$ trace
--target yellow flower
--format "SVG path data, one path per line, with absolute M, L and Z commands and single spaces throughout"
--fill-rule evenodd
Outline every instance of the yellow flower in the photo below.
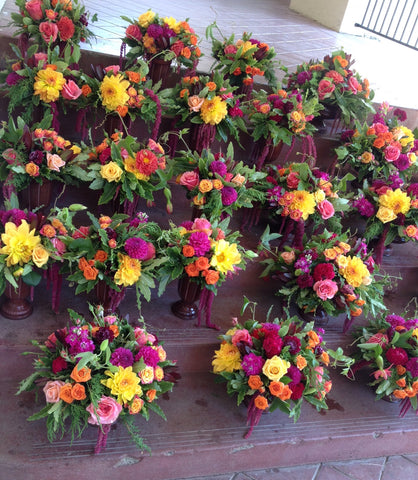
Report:
M 381 223 L 387 223 L 392 221 L 396 219 L 397 215 L 394 213 L 392 209 L 385 207 L 379 207 L 378 211 L 376 215 L 377 218 L 383 222 Z
M 135 395 L 142 395 L 142 387 L 139 385 L 140 379 L 136 373 L 132 371 L 132 367 L 130 366 L 126 368 L 119 366 L 117 372 L 113 373 L 109 370 L 104 373 L 111 378 L 100 381 L 100 382 L 111 390 L 111 394 L 117 396 L 117 402 L 122 405 L 132 400 Z
M 340 272 L 350 285 L 356 288 L 363 284 L 363 281 L 371 276 L 367 268 L 367 267 L 359 257 L 352 257 L 348 256 L 346 265 L 344 267 L 340 267 Z
M 111 161 L 111 162 L 101 166 L 100 170 L 100 174 L 103 178 L 109 182 L 113 181 L 118 182 L 120 179 L 122 175 L 123 171 L 116 162 Z
M 151 384 L 154 380 L 154 368 L 151 366 L 146 366 L 139 372 L 138 373 L 138 377 L 139 375 L 142 384 Z
M 263 367 L 263 374 L 267 376 L 271 381 L 279 381 L 287 372 L 290 366 L 290 364 L 288 361 L 284 360 L 276 355 L 271 358 L 267 359 Z
M 254 47 L 254 43 L 253 45 L 250 41 L 246 41 L 238 40 L 237 42 L 237 46 L 238 48 L 242 47 L 243 48 L 242 52 L 242 56 L 244 57 L 247 51 L 253 49 Z M 251 55 L 252 57 L 252 54 L 255 52 L 252 52 Z
M 316 204 L 314 195 L 303 190 L 293 192 L 293 200 L 290 206 L 290 210 L 298 210 L 302 212 L 302 219 L 306 221 L 308 217 L 315 212 L 315 208 Z
M 389 190 L 388 192 L 384 194 L 379 197 L 379 205 L 391 209 L 397 216 L 399 213 L 406 214 L 410 210 L 411 200 L 409 196 L 399 188 L 393 191 Z
M 150 177 L 138 171 L 136 167 L 136 159 L 130 156 L 128 156 L 124 161 L 124 166 L 126 171 L 131 173 L 135 175 L 135 176 L 138 180 L 142 180 L 144 181 L 149 180 Z
M 124 80 L 121 74 L 116 74 L 118 75 L 105 76 L 100 86 L 100 92 L 102 100 L 102 104 L 107 110 L 111 111 L 115 111 L 118 107 L 122 107 L 128 102 L 129 98 L 127 91 L 130 85 L 128 80 Z
M 7 222 L 5 226 L 5 233 L 2 234 L 1 238 L 4 245 L 0 250 L 0 254 L 5 254 L 9 256 L 6 259 L 6 263 L 8 267 L 18 264 L 22 266 L 30 261 L 32 257 L 32 253 L 36 246 L 40 244 L 41 240 L 39 236 L 35 235 L 35 229 L 30 230 L 29 224 L 24 220 L 22 220 L 21 224 L 18 228 L 13 222 Z
M 153 21 L 156 15 L 152 10 L 148 10 L 148 11 L 140 15 L 138 19 L 138 23 L 140 27 L 147 28 Z
M 37 74 L 35 78 L 34 89 L 34 94 L 40 96 L 41 100 L 47 103 L 55 102 L 59 97 L 62 89 L 66 82 L 64 78 L 62 73 L 47 67 L 46 69 L 40 70 Z
M 225 343 L 220 345 L 220 349 L 215 351 L 215 356 L 212 361 L 213 371 L 215 373 L 227 372 L 231 372 L 241 369 L 241 356 L 239 350 L 234 344 Z
M 77 155 L 81 153 L 81 148 L 76 145 L 72 145 L 74 146 L 71 146 L 70 150 L 72 151 L 74 155 Z
M 44 266 L 48 261 L 49 257 L 49 254 L 47 250 L 40 244 L 36 246 L 35 247 L 32 252 L 32 259 L 35 265 L 40 268 Z
M 137 396 L 135 396 L 132 402 L 129 407 L 129 413 L 132 414 L 136 414 L 140 412 L 144 404 L 144 400 Z
M 326 196 L 325 192 L 322 190 L 318 190 L 314 192 L 314 196 L 316 203 L 320 203 L 321 201 L 325 200 Z
M 138 259 L 134 259 L 128 256 L 119 253 L 118 256 L 119 264 L 119 268 L 115 274 L 114 280 L 117 285 L 121 285 L 125 287 L 132 285 L 137 282 L 141 274 L 141 263 Z
M 200 111 L 200 115 L 203 121 L 207 124 L 215 125 L 220 123 L 227 115 L 227 106 L 226 102 L 222 100 L 220 96 L 216 96 L 211 100 L 205 99 L 202 106 Z
M 164 23 L 168 25 L 168 27 L 172 30 L 177 34 L 180 33 L 181 23 L 176 20 L 172 17 L 164 17 L 163 19 Z
M 241 255 L 238 251 L 236 243 L 231 244 L 223 239 L 218 241 L 214 241 L 214 253 L 211 259 L 210 264 L 222 273 L 225 274 L 229 271 L 233 271 L 235 265 L 241 263 Z

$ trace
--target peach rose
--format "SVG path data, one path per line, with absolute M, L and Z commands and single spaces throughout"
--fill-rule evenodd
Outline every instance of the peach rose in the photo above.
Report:
M 204 179 L 200 181 L 199 186 L 199 191 L 202 193 L 206 193 L 212 190 L 213 189 L 213 185 L 211 181 L 206 179 Z
M 41 245 L 36 245 L 32 252 L 32 259 L 36 266 L 40 268 L 45 265 L 48 261 L 49 257 L 49 254 L 47 250 Z
M 47 404 L 48 403 L 55 403 L 59 402 L 60 398 L 60 391 L 65 382 L 58 380 L 54 380 L 56 381 L 48 381 L 45 386 L 44 385 L 43 391 L 45 395 Z
M 105 424 L 110 424 L 114 423 L 117 419 L 119 415 L 122 410 L 122 405 L 116 402 L 112 397 L 102 396 L 98 404 L 97 410 L 94 406 L 95 405 L 91 404 L 85 409 L 90 413 L 90 417 L 87 422 L 94 425 Z
M 59 172 L 61 167 L 65 166 L 66 162 L 58 155 L 47 152 L 47 164 L 49 169 L 55 171 Z
M 194 189 L 199 183 L 199 176 L 197 172 L 193 171 L 187 171 L 182 174 L 179 179 L 179 184 L 186 187 L 190 190 Z
M 231 182 L 237 185 L 241 186 L 246 182 L 246 178 L 242 175 L 241 174 L 237 174 L 232 178 Z
M 200 97 L 196 95 L 192 95 L 194 96 L 189 97 L 188 101 L 188 105 L 190 110 L 190 112 L 199 112 L 204 102 L 204 98 L 200 98 Z
M 288 265 L 292 264 L 295 260 L 295 253 L 293 250 L 289 252 L 286 251 L 281 253 L 280 255 L 284 262 Z

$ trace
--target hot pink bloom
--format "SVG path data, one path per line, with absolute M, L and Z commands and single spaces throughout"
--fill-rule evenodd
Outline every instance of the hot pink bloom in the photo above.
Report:
M 389 145 L 385 148 L 384 153 L 385 159 L 389 162 L 393 162 L 397 160 L 398 159 L 401 152 L 400 153 L 400 149 L 395 146 L 391 145 Z
M 323 220 L 324 219 L 325 220 L 330 218 L 334 215 L 335 211 L 333 205 L 327 200 L 323 200 L 322 202 L 318 203 L 318 205 L 317 206 Z
M 98 404 L 97 410 L 94 406 L 95 405 L 91 404 L 85 409 L 90 413 L 90 417 L 87 422 L 94 425 L 105 424 L 110 424 L 114 423 L 117 419 L 119 415 L 122 410 L 122 406 L 117 402 L 112 397 L 102 396 Z

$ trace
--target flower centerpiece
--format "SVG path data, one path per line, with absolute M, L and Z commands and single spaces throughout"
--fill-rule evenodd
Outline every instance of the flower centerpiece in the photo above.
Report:
M 374 251 L 376 264 L 382 264 L 384 248 L 398 238 L 404 241 L 418 241 L 418 183 L 407 184 L 395 173 L 389 176 L 387 180 L 378 178 L 369 185 L 365 182 L 363 189 L 359 189 L 358 193 L 351 201 L 354 211 L 363 218 L 367 220 L 364 236 L 367 242 L 377 241 Z
M 232 137 L 239 142 L 239 131 L 246 129 L 242 111 L 239 105 L 238 97 L 234 95 L 233 90 L 228 81 L 218 72 L 214 72 L 212 77 L 204 76 L 183 77 L 179 83 L 173 88 L 168 109 L 168 113 L 176 118 L 176 127 L 181 128 L 192 125 L 191 138 L 189 142 L 190 149 L 200 154 L 203 149 L 208 149 L 215 138 L 225 142 Z
M 263 321 L 257 319 L 255 313 L 255 304 L 246 298 L 240 315 L 244 315 L 246 308 L 250 305 L 252 316 L 242 324 L 236 322 L 221 338 L 220 348 L 216 351 L 212 362 L 214 374 L 218 376 L 219 381 L 227 384 L 228 395 L 236 395 L 238 406 L 243 402 L 248 404 L 247 417 L 250 427 L 244 438 L 249 438 L 264 411 L 272 412 L 278 408 L 296 421 L 299 419 L 303 402 L 308 402 L 318 410 L 327 409 L 327 396 L 332 387 L 328 367 L 337 365 L 345 368 L 341 371 L 346 375 L 352 360 L 344 355 L 340 347 L 335 351 L 327 349 L 322 336 L 323 330 L 314 330 L 312 323 L 303 325 L 298 317 L 275 318 L 272 322 L 268 317 Z
M 129 135 L 124 138 L 122 133 L 118 132 L 110 136 L 106 136 L 101 144 L 92 149 L 90 163 L 88 167 L 91 190 L 102 190 L 99 200 L 99 205 L 107 204 L 112 201 L 123 208 L 123 212 L 131 216 L 135 213 L 139 199 L 143 198 L 150 202 L 154 200 L 153 193 L 162 189 L 167 199 L 167 209 L 172 211 L 171 198 L 168 182 L 172 178 L 171 167 L 160 144 L 151 139 L 145 144 L 138 142 L 136 138 Z
M 74 215 L 83 208 L 71 208 L 67 207 L 53 210 L 50 217 L 52 225 L 58 226 L 50 234 L 50 238 L 57 238 L 63 245 L 63 254 L 64 264 L 62 271 L 69 282 L 76 285 L 75 293 L 89 292 L 95 289 L 97 300 L 104 306 L 106 311 L 115 311 L 119 304 L 124 298 L 126 287 L 135 286 L 138 308 L 141 304 L 140 299 L 141 295 L 149 302 L 151 294 L 151 288 L 155 288 L 156 269 L 161 261 L 156 256 L 156 249 L 154 244 L 161 234 L 161 228 L 154 222 L 149 222 L 146 214 L 141 213 L 132 219 L 128 219 L 126 215 L 118 214 L 96 218 L 92 213 L 86 212 L 90 222 L 79 226 L 75 226 Z
M 240 87 L 247 86 L 251 92 L 255 76 L 264 77 L 271 86 L 275 86 L 277 82 L 275 74 L 275 68 L 281 65 L 276 59 L 276 51 L 266 43 L 253 38 L 251 33 L 244 32 L 239 39 L 235 40 L 235 33 L 228 38 L 224 36 L 215 22 L 207 27 L 206 32 L 206 36 L 212 43 L 212 55 L 215 60 L 213 68 L 229 79 L 231 85 Z M 222 37 L 222 40 L 217 39 L 213 32 L 215 28 Z
M 259 170 L 262 168 L 271 147 L 275 147 L 281 144 L 293 145 L 296 138 L 305 139 L 312 145 L 309 154 L 315 153 L 311 136 L 316 130 L 311 121 L 319 113 L 320 105 L 315 97 L 305 101 L 301 94 L 296 90 L 288 92 L 282 89 L 275 90 L 274 93 L 269 93 L 262 89 L 258 90 L 253 91 L 247 102 L 243 102 L 243 110 L 247 120 L 247 127 L 252 137 L 256 143 L 261 145 L 253 156 L 253 161 Z
M 342 50 L 337 50 L 326 56 L 321 61 L 313 59 L 298 66 L 294 72 L 287 73 L 286 77 L 288 90 L 296 89 L 304 94 L 307 99 L 314 97 L 318 98 L 319 102 L 324 105 L 325 111 L 321 114 L 325 117 L 334 118 L 331 110 L 337 108 L 345 125 L 349 125 L 354 120 L 365 121 L 368 115 L 374 111 L 372 104 L 374 93 L 370 88 L 369 81 L 361 77 L 359 73 L 352 69 L 353 61 L 350 55 Z
M 386 283 L 386 277 L 378 275 L 373 259 L 367 251 L 367 246 L 363 241 L 359 240 L 353 244 L 346 234 L 338 234 L 325 230 L 322 234 L 305 237 L 301 249 L 296 249 L 286 245 L 282 248 L 270 247 L 270 242 L 279 236 L 266 230 L 262 237 L 260 249 L 266 256 L 261 263 L 266 267 L 260 276 L 276 278 L 281 282 L 277 294 L 284 299 L 289 309 L 294 303 L 298 308 L 302 316 L 311 312 L 334 317 L 345 313 L 344 332 L 349 328 L 354 318 L 362 314 L 375 316 L 381 311 L 386 309 L 383 303 L 383 288 Z
M 99 430 L 95 453 L 99 453 L 105 448 L 107 436 L 113 424 L 119 420 L 123 422 L 136 445 L 141 449 L 148 449 L 140 435 L 140 430 L 135 423 L 135 416 L 140 414 L 148 421 L 152 411 L 165 418 L 163 411 L 157 404 L 158 398 L 165 393 L 171 391 L 174 383 L 170 374 L 170 368 L 176 364 L 169 360 L 162 345 L 155 336 L 147 332 L 142 317 L 133 326 L 125 319 L 114 315 L 104 316 L 102 309 L 89 306 L 94 319 L 87 319 L 73 311 L 69 310 L 70 321 L 66 327 L 56 330 L 43 343 L 33 340 L 32 344 L 39 349 L 33 362 L 34 372 L 20 383 L 18 395 L 36 389 L 43 392 L 46 405 L 37 413 L 27 419 L 31 421 L 46 418 L 47 435 L 50 442 L 63 437 L 67 431 L 71 436 L 71 441 L 80 437 L 88 425 L 97 426 Z
M 357 123 L 357 128 L 348 139 L 346 143 L 335 150 L 340 164 L 342 168 L 348 168 L 354 171 L 360 185 L 365 179 L 370 183 L 378 177 L 388 179 L 390 175 L 398 173 L 405 180 L 410 179 L 417 169 L 416 159 L 418 150 L 418 141 L 411 130 L 402 124 L 406 117 L 406 113 L 400 109 L 393 109 L 386 103 L 382 103 L 372 122 L 363 124 Z
M 3 191 L 7 199 L 12 192 L 19 192 L 28 188 L 30 184 L 36 184 L 43 185 L 51 181 L 61 182 L 65 185 L 77 183 L 75 172 L 77 168 L 77 155 L 81 152 L 80 147 L 61 137 L 58 132 L 51 128 L 52 115 L 46 115 L 43 121 L 32 126 L 27 125 L 21 117 L 16 118 L 16 123 L 11 117 L 7 123 L 3 122 L 0 129 L 0 179 L 4 182 Z
M 239 232 L 228 232 L 229 217 L 221 222 L 214 221 L 210 222 L 201 216 L 193 221 L 183 222 L 179 227 L 170 222 L 170 229 L 163 231 L 159 251 L 164 252 L 165 257 L 160 266 L 158 275 L 159 285 L 159 295 L 165 290 L 167 284 L 176 279 L 198 285 L 200 297 L 199 308 L 195 309 L 191 305 L 199 296 L 191 301 L 185 299 L 173 305 L 172 309 L 175 314 L 181 318 L 194 318 L 198 316 L 198 326 L 200 326 L 202 316 L 205 315 L 206 325 L 211 328 L 218 328 L 211 321 L 211 307 L 214 296 L 221 285 L 233 274 L 245 268 L 247 260 L 254 258 L 258 255 L 250 250 L 245 249 L 237 242 L 240 236 Z M 187 313 L 183 313 L 184 303 L 187 307 Z
M 180 152 L 181 156 L 175 159 L 175 166 L 178 173 L 176 182 L 186 189 L 187 195 L 195 209 L 209 219 L 216 218 L 226 215 L 231 215 L 233 211 L 242 208 L 251 208 L 255 202 L 261 202 L 265 196 L 258 188 L 253 188 L 254 184 L 262 180 L 267 175 L 262 172 L 256 172 L 254 167 L 250 168 L 241 162 L 235 162 L 233 157 L 234 153 L 232 144 L 229 144 L 225 157 L 222 152 L 215 154 L 210 150 L 203 150 L 201 155 L 187 151 Z
M 45 51 L 49 48 L 53 48 L 58 45 L 61 51 L 64 51 L 65 45 L 69 45 L 73 48 L 87 41 L 90 43 L 96 37 L 88 27 L 90 22 L 97 21 L 97 15 L 90 16 L 81 1 L 77 0 L 15 0 L 15 4 L 19 9 L 19 13 L 15 12 L 11 12 L 11 26 L 17 28 L 13 36 L 20 36 L 20 44 L 30 41 L 39 46 L 41 51 Z
M 127 51 L 128 64 L 134 65 L 139 57 L 152 62 L 161 56 L 169 63 L 174 61 L 179 71 L 181 66 L 186 67 L 189 74 L 194 75 L 200 58 L 202 54 L 198 45 L 199 39 L 194 30 L 190 26 L 187 19 L 184 21 L 178 21 L 171 17 L 162 17 L 150 9 L 135 19 L 130 19 L 126 17 L 121 18 L 129 23 L 125 31 L 123 42 L 131 48 Z
M 410 407 L 417 411 L 418 377 L 418 319 L 415 312 L 414 317 L 408 319 L 404 315 L 386 314 L 378 316 L 363 327 L 356 329 L 353 334 L 355 339 L 355 349 L 352 355 L 355 361 L 350 375 L 354 377 L 355 372 L 364 367 L 372 370 L 371 375 L 372 379 L 369 384 L 375 388 L 377 400 L 384 398 L 401 400 L 400 416 L 404 416 Z

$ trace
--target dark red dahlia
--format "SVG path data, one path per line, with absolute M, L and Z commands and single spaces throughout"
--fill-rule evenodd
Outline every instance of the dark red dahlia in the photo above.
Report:
M 331 280 L 335 277 L 335 273 L 333 265 L 328 263 L 322 263 L 317 265 L 314 269 L 313 273 L 313 277 L 315 282 L 323 280 Z
M 408 361 L 408 355 L 406 351 L 402 348 L 398 347 L 394 347 L 389 349 L 386 351 L 386 357 L 389 362 L 394 365 L 405 365 Z

